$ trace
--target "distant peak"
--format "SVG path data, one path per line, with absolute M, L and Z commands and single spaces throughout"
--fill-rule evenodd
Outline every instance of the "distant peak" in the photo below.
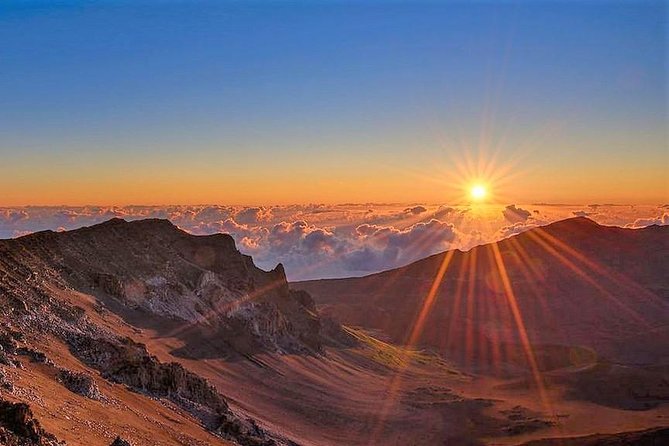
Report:
M 177 228 L 171 221 L 167 219 L 153 218 L 147 218 L 149 219 L 136 220 L 132 220 L 126 223 L 133 225 L 140 225 L 153 226 L 162 227 Z
M 596 222 L 588 217 L 582 216 L 575 216 L 555 222 L 555 224 L 560 223 L 567 225 L 571 225 L 571 224 L 575 225 L 586 226 L 601 226 Z
M 165 228 L 176 228 L 176 226 L 167 219 L 152 218 L 135 220 L 127 220 L 118 217 L 114 217 L 114 218 L 98 224 L 91 226 L 91 228 L 100 227 L 111 226 L 124 225 L 129 227 L 133 226 Z
M 126 220 L 122 218 L 115 217 L 101 223 L 69 231 L 75 233 L 79 232 L 96 233 L 104 234 L 108 231 L 118 230 L 130 233 L 144 234 L 148 232 L 157 233 L 176 232 L 181 230 L 168 220 L 164 219 L 153 218 L 137 220 Z
M 98 224 L 92 226 L 107 226 L 123 224 L 128 223 L 125 219 L 119 217 L 115 217 L 108 220 Z
M 579 234 L 582 236 L 592 235 L 604 232 L 608 227 L 604 226 L 589 218 L 581 216 L 578 216 L 556 221 L 544 226 L 530 230 L 531 231 L 537 230 L 549 232 L 561 236 L 565 234 Z

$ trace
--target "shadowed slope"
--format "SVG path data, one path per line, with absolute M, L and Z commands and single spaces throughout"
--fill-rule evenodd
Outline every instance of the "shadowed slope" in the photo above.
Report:
M 657 428 L 643 431 L 629 432 L 625 432 L 617 434 L 607 434 L 609 435 L 598 434 L 587 436 L 536 440 L 525 443 L 521 446 L 628 446 L 656 446 L 669 443 L 669 428 Z
M 525 336 L 533 348 L 541 370 L 583 365 L 598 355 L 612 361 L 635 364 L 669 365 L 666 347 L 669 342 L 669 228 L 654 226 L 636 230 L 601 226 L 586 218 L 573 218 L 532 230 L 494 244 L 479 246 L 467 252 L 458 251 L 436 255 L 401 268 L 360 278 L 298 282 L 294 287 L 309 291 L 322 310 L 334 315 L 345 323 L 382 331 L 395 342 L 404 344 L 422 309 L 422 303 L 447 256 L 451 256 L 448 269 L 440 280 L 428 315 L 422 315 L 421 331 L 416 344 L 436 350 L 472 370 L 493 373 L 509 374 L 527 365 L 527 356 L 520 347 Z

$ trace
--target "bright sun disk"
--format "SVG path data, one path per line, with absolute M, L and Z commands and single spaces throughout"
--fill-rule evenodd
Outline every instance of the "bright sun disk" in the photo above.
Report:
M 478 184 L 471 187 L 470 194 L 473 200 L 480 200 L 484 199 L 487 193 L 486 187 L 484 185 Z

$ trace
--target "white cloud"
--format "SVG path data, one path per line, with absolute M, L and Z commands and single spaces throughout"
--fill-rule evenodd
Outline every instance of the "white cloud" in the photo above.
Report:
M 421 214 L 427 212 L 427 208 L 423 207 L 425 206 L 415 206 L 408 208 L 407 207 L 403 212 L 415 215 Z
M 272 209 L 268 208 L 260 207 L 253 207 L 249 208 L 244 208 L 239 210 L 235 213 L 234 217 L 237 222 L 249 224 L 255 224 L 263 222 L 270 221 L 272 217 Z
M 445 250 L 455 248 L 464 249 L 510 236 L 549 222 L 577 215 L 586 215 L 603 224 L 632 227 L 641 227 L 653 224 L 669 224 L 669 214 L 656 206 L 533 206 L 533 215 L 521 206 L 491 207 L 487 213 L 471 212 L 464 206 L 367 204 L 361 205 L 328 205 L 318 204 L 260 207 L 213 205 L 204 206 L 38 207 L 0 208 L 0 238 L 10 238 L 41 230 L 67 230 L 99 223 L 116 216 L 130 220 L 148 218 L 166 218 L 185 231 L 199 235 L 222 232 L 231 234 L 242 252 L 253 256 L 257 265 L 265 269 L 273 268 L 282 261 L 291 280 L 359 275 L 396 267 Z
M 517 222 L 503 227 L 498 230 L 496 239 L 502 239 L 510 237 L 540 226 L 541 225 L 537 222 L 533 220 L 529 222 L 524 221 L 522 222 Z
M 641 218 L 637 219 L 633 222 L 626 225 L 624 227 L 635 228 L 641 228 L 653 225 L 657 225 L 661 226 L 665 225 L 669 225 L 669 214 L 666 213 L 662 215 L 654 218 Z
M 512 223 L 523 222 L 527 220 L 531 216 L 531 212 L 524 209 L 518 207 L 514 204 L 507 206 L 502 212 L 505 219 Z
M 436 219 L 432 219 L 427 222 L 420 222 L 402 230 L 391 227 L 385 227 L 367 224 L 359 225 L 356 230 L 360 247 L 348 254 L 349 263 L 348 269 L 358 271 L 375 271 L 399 266 L 448 249 L 459 236 L 453 224 L 442 222 Z
M 590 217 L 596 215 L 596 212 L 592 212 L 583 210 L 579 210 L 577 211 L 573 211 L 572 214 L 577 217 Z

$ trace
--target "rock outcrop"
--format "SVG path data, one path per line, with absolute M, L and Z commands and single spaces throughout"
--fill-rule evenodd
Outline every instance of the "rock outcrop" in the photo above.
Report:
M 23 403 L 13 403 L 0 399 L 0 444 L 7 446 L 58 446 L 62 444 L 52 435 L 44 431 L 39 422 L 34 416 L 29 406 Z
M 242 254 L 235 247 L 234 241 L 229 235 L 193 236 L 180 230 L 166 220 L 147 220 L 128 222 L 117 218 L 99 225 L 62 233 L 47 231 L 12 240 L 0 241 L 0 294 L 16 312 L 26 313 L 30 307 L 49 298 L 42 285 L 55 284 L 93 294 L 104 301 L 157 318 L 163 318 L 182 323 L 185 329 L 181 331 L 185 340 L 191 335 L 199 339 L 194 349 L 201 348 L 203 336 L 214 340 L 217 348 L 232 354 L 248 355 L 260 351 L 284 353 L 315 354 L 321 352 L 327 339 L 322 333 L 321 320 L 308 293 L 290 291 L 282 265 L 269 272 L 258 269 L 250 257 Z M 60 317 L 69 322 L 75 322 L 84 315 L 75 308 L 61 309 Z M 202 354 L 189 349 L 184 354 Z
M 8 367 L 21 366 L 20 359 L 53 368 L 56 380 L 72 392 L 104 403 L 105 399 L 90 375 L 67 370 L 54 363 L 37 347 L 50 336 L 60 339 L 83 364 L 98 371 L 103 378 L 155 399 L 167 400 L 193 416 L 210 432 L 241 445 L 266 446 L 291 443 L 266 431 L 254 420 L 234 412 L 220 393 L 204 379 L 175 362 L 161 362 L 142 344 L 115 334 L 91 321 L 84 310 L 59 297 L 60 293 L 82 292 L 98 299 L 97 311 L 115 311 L 122 317 L 140 316 L 142 321 L 151 320 L 157 327 L 168 326 L 183 337 L 185 348 L 172 354 L 195 355 L 223 354 L 243 358 L 262 351 L 311 355 L 319 354 L 327 343 L 339 343 L 346 334 L 333 320 L 323 324 L 308 293 L 290 291 L 282 265 L 267 273 L 256 267 L 251 258 L 238 252 L 231 237 L 222 234 L 203 237 L 190 236 L 163 219 L 129 222 L 116 219 L 96 226 L 63 233 L 43 232 L 12 240 L 0 240 L 0 318 L 5 325 L 0 330 L 0 361 Z
M 103 377 L 113 382 L 123 384 L 135 391 L 155 397 L 168 399 L 198 419 L 209 430 L 243 445 L 271 446 L 279 444 L 266 432 L 257 425 L 254 420 L 243 419 L 233 413 L 222 395 L 204 379 L 186 369 L 180 363 L 163 363 L 148 353 L 146 347 L 127 338 L 119 339 L 92 338 L 87 336 L 73 336 L 70 340 L 71 351 L 86 364 L 99 370 Z
M 61 369 L 57 374 L 57 380 L 63 384 L 69 391 L 94 400 L 102 400 L 103 396 L 93 378 L 89 375 L 85 373 L 78 373 L 65 369 Z
M 71 351 L 86 364 L 100 371 L 103 377 L 113 382 L 124 384 L 136 391 L 160 397 L 166 397 L 187 407 L 199 405 L 216 414 L 229 412 L 228 406 L 222 396 L 204 379 L 188 371 L 178 363 L 162 363 L 148 353 L 145 346 L 128 339 L 93 338 L 89 336 L 74 335 L 70 340 Z

